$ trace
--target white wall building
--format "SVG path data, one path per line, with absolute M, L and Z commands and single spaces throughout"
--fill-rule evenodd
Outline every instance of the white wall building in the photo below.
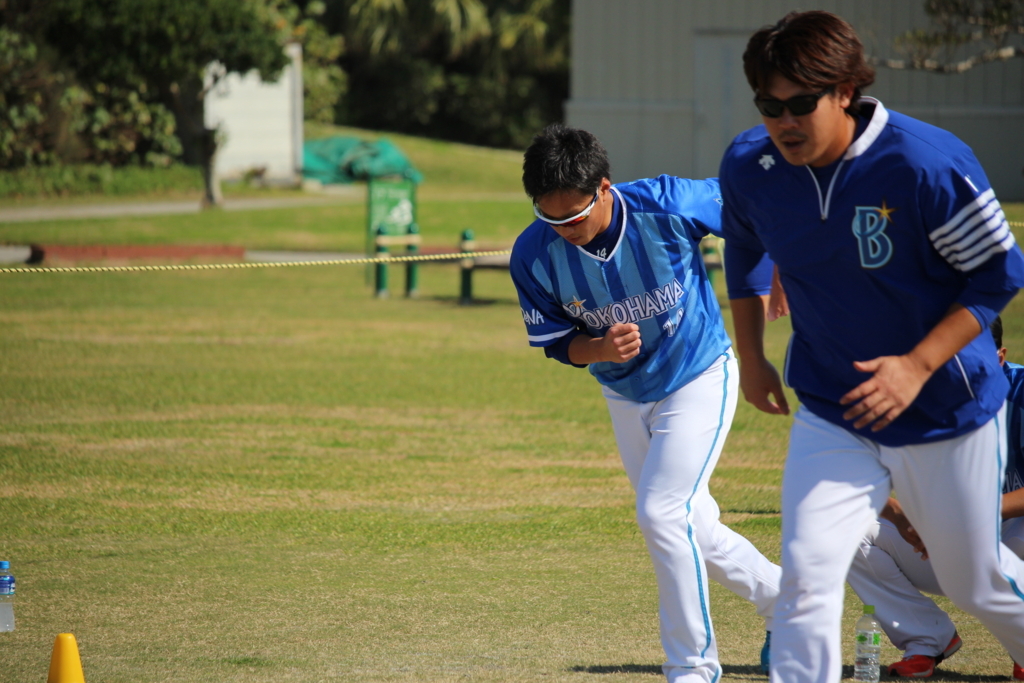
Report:
M 742 68 L 742 53 L 752 32 L 773 23 L 798 6 L 784 0 L 573 0 L 571 96 L 565 107 L 568 124 L 595 132 L 608 149 L 616 182 L 665 173 L 689 177 L 716 177 L 723 150 L 737 133 L 760 122 Z M 891 108 L 949 130 L 973 148 L 1001 200 L 1024 202 L 1024 58 L 979 66 L 957 76 L 877 68 L 876 83 L 865 92 Z M 909 29 L 929 27 L 922 0 L 824 0 L 800 10 L 821 9 L 833 12 L 853 23 L 869 55 L 897 58 L 892 46 L 894 37 Z
M 218 151 L 216 165 L 218 176 L 227 179 L 238 178 L 255 169 L 266 168 L 263 178 L 271 180 L 296 180 L 301 172 L 303 135 L 303 98 L 301 45 L 291 44 L 285 49 L 291 60 L 275 83 L 262 82 L 256 70 L 244 75 L 229 74 L 221 79 L 205 98 L 205 115 L 207 128 L 219 125 L 224 140 Z

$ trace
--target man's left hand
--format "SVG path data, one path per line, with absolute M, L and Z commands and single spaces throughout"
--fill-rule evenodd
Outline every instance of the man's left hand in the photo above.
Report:
M 915 399 L 931 373 L 909 355 L 897 356 L 886 356 L 867 361 L 856 361 L 853 365 L 858 371 L 874 373 L 872 377 L 849 392 L 839 400 L 842 405 L 854 405 L 842 415 L 847 420 L 855 420 L 853 426 L 859 429 L 871 424 L 871 431 L 876 432 L 887 426 L 903 412 Z

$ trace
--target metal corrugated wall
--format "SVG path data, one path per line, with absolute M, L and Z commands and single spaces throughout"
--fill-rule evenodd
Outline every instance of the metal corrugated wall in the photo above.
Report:
M 758 121 L 741 69 L 740 56 L 745 39 L 757 28 L 772 23 L 794 7 L 789 2 L 761 0 L 574 0 L 571 95 L 566 107 L 568 123 L 594 131 L 608 147 L 617 181 L 666 172 L 684 176 L 714 175 L 726 141 L 738 131 Z M 949 129 L 974 148 L 1002 200 L 1024 201 L 1024 59 L 1002 63 L 985 65 L 956 76 L 878 69 L 876 84 L 867 91 L 889 107 Z M 920 0 L 839 0 L 815 6 L 841 15 L 855 26 L 870 55 L 896 57 L 891 40 L 905 29 L 929 25 Z

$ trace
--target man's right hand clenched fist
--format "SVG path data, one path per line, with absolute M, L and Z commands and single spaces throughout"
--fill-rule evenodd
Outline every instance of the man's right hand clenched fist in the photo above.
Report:
M 603 350 L 604 360 L 609 362 L 622 363 L 638 355 L 641 344 L 639 329 L 638 325 L 631 323 L 620 323 L 612 326 L 603 338 Z

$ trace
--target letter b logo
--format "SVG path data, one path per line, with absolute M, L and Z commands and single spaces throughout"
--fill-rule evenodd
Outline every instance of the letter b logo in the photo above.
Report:
M 885 265 L 891 258 L 893 251 L 893 246 L 891 240 L 885 233 L 885 229 L 889 224 L 888 211 L 883 212 L 879 207 L 855 207 L 856 212 L 852 225 L 852 231 L 858 242 L 860 261 L 863 268 L 874 269 Z

